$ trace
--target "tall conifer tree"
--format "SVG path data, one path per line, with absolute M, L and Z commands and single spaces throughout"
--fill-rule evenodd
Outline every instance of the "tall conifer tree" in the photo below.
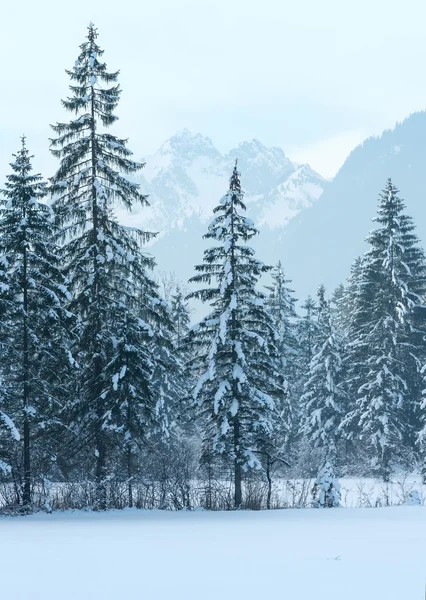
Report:
M 314 353 L 314 349 L 316 341 L 316 337 L 318 330 L 317 317 L 317 306 L 314 300 L 309 295 L 305 302 L 301 307 L 304 312 L 303 316 L 298 321 L 296 330 L 298 349 L 298 360 L 299 366 L 298 371 L 302 379 L 305 377 Z
M 310 364 L 304 392 L 301 401 L 303 407 L 302 434 L 308 439 L 312 446 L 320 449 L 322 453 L 322 459 L 335 468 L 337 457 L 337 444 L 339 436 L 339 426 L 343 416 L 345 402 L 341 378 L 342 360 L 339 339 L 333 322 L 329 303 L 325 297 L 325 288 L 321 286 L 318 292 L 318 329 L 314 351 Z
M 298 417 L 298 407 L 296 401 L 296 387 L 298 376 L 297 366 L 298 350 L 296 331 L 297 313 L 296 315 L 294 292 L 288 285 L 291 281 L 286 279 L 281 262 L 272 270 L 272 284 L 266 288 L 269 293 L 267 300 L 267 309 L 271 317 L 278 336 L 277 344 L 281 359 L 282 371 L 285 381 L 286 395 L 282 404 L 279 409 L 282 437 L 284 444 L 287 448 L 294 433 L 295 422 Z
M 423 252 L 418 243 L 411 218 L 404 214 L 404 202 L 399 198 L 397 189 L 389 179 L 379 198 L 378 215 L 374 220 L 379 226 L 366 238 L 370 246 L 362 262 L 354 314 L 356 321 L 356 332 L 351 342 L 356 364 L 362 374 L 360 381 L 356 406 L 344 421 L 343 426 L 350 431 L 357 431 L 370 448 L 373 469 L 387 481 L 390 477 L 392 459 L 396 459 L 401 453 L 401 448 L 414 445 L 421 391 L 420 365 L 425 352 L 422 337 L 424 330 L 424 315 L 423 300 L 426 288 L 426 272 Z
M 170 299 L 170 309 L 175 331 L 175 343 L 178 349 L 180 348 L 190 328 L 190 311 L 184 293 L 183 293 L 180 285 L 177 285 L 175 290 Z
M 73 296 L 71 307 L 80 317 L 78 351 L 82 367 L 78 400 L 73 406 L 76 422 L 88 449 L 95 457 L 95 477 L 97 484 L 97 508 L 105 508 L 107 504 L 106 482 L 114 473 L 114 449 L 122 446 L 119 433 L 130 432 L 130 420 L 127 427 L 122 420 L 129 412 L 141 410 L 145 414 L 132 417 L 133 433 L 154 409 L 153 399 L 148 392 L 152 383 L 155 361 L 145 342 L 154 321 L 159 322 L 164 316 L 159 309 L 161 303 L 157 289 L 147 274 L 154 262 L 141 253 L 140 246 L 152 237 L 150 233 L 120 225 L 113 212 L 117 203 L 130 210 L 136 205 L 147 206 L 147 198 L 139 191 L 139 185 L 125 178 L 122 173 L 131 174 L 140 170 L 144 165 L 133 161 L 125 139 L 120 139 L 104 131 L 118 119 L 114 113 L 122 93 L 117 82 L 118 72 L 110 72 L 102 59 L 103 51 L 97 43 L 97 31 L 91 23 L 74 67 L 67 72 L 71 79 L 71 96 L 62 102 L 65 108 L 77 117 L 68 123 L 59 123 L 52 127 L 58 137 L 51 140 L 52 153 L 61 160 L 59 169 L 52 179 L 55 212 L 63 234 L 65 269 Z M 123 389 L 129 404 L 123 406 Z
M 204 440 L 206 450 L 232 458 L 234 467 L 235 507 L 242 505 L 242 485 L 243 471 L 261 466 L 256 452 L 265 440 L 272 435 L 276 408 L 284 393 L 284 388 L 276 332 L 265 308 L 265 295 L 256 289 L 260 276 L 270 269 L 254 257 L 254 250 L 245 244 L 258 233 L 253 224 L 243 214 L 245 210 L 239 175 L 236 165 L 230 181 L 229 191 L 214 210 L 215 216 L 205 237 L 217 244 L 204 252 L 204 264 L 196 266 L 197 275 L 190 282 L 209 285 L 190 296 L 211 304 L 211 313 L 192 331 L 192 343 L 194 350 L 193 368 L 200 376 L 193 394 L 205 423 Z
M 15 483 L 18 482 L 18 501 L 27 506 L 32 502 L 32 491 L 36 475 L 40 477 L 47 475 L 56 459 L 57 446 L 54 433 L 60 421 L 63 406 L 69 360 L 69 347 L 67 343 L 66 325 L 70 316 L 65 309 L 67 291 L 60 270 L 59 250 L 55 241 L 56 230 L 50 208 L 41 202 L 46 193 L 46 185 L 40 174 L 32 173 L 31 158 L 22 137 L 22 146 L 11 165 L 12 173 L 7 178 L 6 186 L 2 193 L 0 212 L 0 243 L 1 263 L 4 269 L 1 290 L 1 300 L 4 313 L 1 362 L 6 404 L 20 435 L 13 462 Z

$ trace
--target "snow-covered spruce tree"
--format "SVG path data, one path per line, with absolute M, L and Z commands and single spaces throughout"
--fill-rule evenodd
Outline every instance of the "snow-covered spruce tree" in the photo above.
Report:
M 64 308 L 68 296 L 60 270 L 59 250 L 54 240 L 56 232 L 51 209 L 40 201 L 46 194 L 46 185 L 40 174 L 32 173 L 31 158 L 22 137 L 22 147 L 11 164 L 12 172 L 7 178 L 5 189 L 1 191 L 0 210 L 0 253 L 3 272 L 0 299 L 4 316 L 2 325 L 0 366 L 3 379 L 4 401 L 20 435 L 13 454 L 10 458 L 18 504 L 31 505 L 33 486 L 37 478 L 48 476 L 56 459 L 58 437 L 56 433 L 60 422 L 69 374 L 69 348 L 66 328 L 70 316 Z
M 423 484 L 426 484 L 426 365 L 424 365 L 421 371 L 423 378 L 423 382 L 422 399 L 420 405 L 420 430 L 417 438 L 417 442 L 421 459 L 421 472 L 422 476 Z
M 351 345 L 353 340 L 357 337 L 360 328 L 365 321 L 368 315 L 365 311 L 367 307 L 360 302 L 361 296 L 361 289 L 363 285 L 363 257 L 358 257 L 351 266 L 351 273 L 345 286 L 340 286 L 335 292 L 333 300 L 335 321 L 338 328 L 347 345 Z
M 190 312 L 188 303 L 179 283 L 171 296 L 170 301 L 171 318 L 174 325 L 175 335 L 175 344 L 177 348 L 180 348 L 190 328 Z
M 174 336 L 173 340 L 176 357 L 180 365 L 180 377 L 179 375 L 181 397 L 176 415 L 179 425 L 186 434 L 199 437 L 198 432 L 198 423 L 194 416 L 194 408 L 191 399 L 191 390 L 194 384 L 194 378 L 190 368 L 191 358 L 191 348 L 187 342 L 187 338 L 191 325 L 190 308 L 181 285 L 177 284 L 173 292 L 170 296 L 170 306 L 171 316 L 174 327 Z
M 363 280 L 363 257 L 358 257 L 351 266 L 351 273 L 348 279 L 342 295 L 338 300 L 338 304 L 336 309 L 339 332 L 341 336 L 343 347 L 343 369 L 344 387 L 346 394 L 346 403 L 345 414 L 349 415 L 355 408 L 359 389 L 364 382 L 368 371 L 367 361 L 368 357 L 368 347 L 360 343 L 359 333 L 369 316 L 369 306 L 362 294 Z M 340 428 L 346 443 L 346 451 L 348 460 L 354 451 L 363 449 L 356 445 L 359 430 L 355 421 L 346 418 Z
M 286 395 L 283 399 L 283 405 L 277 407 L 280 415 L 280 428 L 283 447 L 288 448 L 294 432 L 294 427 L 298 417 L 296 402 L 297 365 L 298 352 L 296 330 L 296 324 L 297 316 L 295 307 L 296 301 L 294 297 L 294 291 L 287 285 L 292 282 L 286 279 L 281 261 L 272 271 L 272 285 L 265 287 L 268 291 L 267 308 L 278 335 L 277 345 L 281 358 L 282 370 L 285 380 Z
M 363 259 L 357 298 L 355 300 L 358 335 L 350 342 L 358 358 L 363 380 L 358 391 L 356 406 L 343 422 L 343 427 L 358 430 L 361 440 L 370 448 L 373 469 L 387 482 L 390 478 L 391 460 L 400 457 L 402 448 L 413 446 L 417 424 L 421 385 L 420 365 L 424 356 L 424 309 L 422 305 L 426 287 L 426 272 L 423 252 L 418 243 L 411 218 L 404 214 L 404 203 L 398 196 L 398 191 L 389 179 L 379 198 L 378 215 L 374 220 L 379 225 L 367 238 L 370 248 Z
M 339 426 L 342 420 L 345 401 L 345 397 L 340 376 L 342 366 L 341 347 L 332 318 L 329 304 L 325 297 L 325 290 L 322 285 L 318 291 L 318 329 L 313 356 L 310 363 L 305 386 L 305 391 L 301 398 L 303 415 L 301 426 L 301 433 L 313 448 L 318 448 L 321 452 L 323 464 L 328 463 L 335 469 L 337 458 L 337 446 L 339 435 Z
M 128 505 L 133 506 L 133 482 L 140 470 L 143 455 L 154 443 L 168 438 L 170 434 L 170 416 L 175 404 L 176 387 L 178 364 L 173 355 L 172 337 L 173 331 L 165 302 L 158 296 L 158 287 L 145 271 L 146 266 L 143 260 L 141 265 L 134 265 L 126 296 L 122 300 L 111 312 L 110 329 L 116 333 L 112 336 L 106 354 L 110 359 L 105 368 L 106 373 L 110 373 L 109 387 L 104 390 L 102 398 L 111 411 L 104 423 L 104 428 L 115 441 L 116 447 L 123 450 L 116 465 L 112 465 L 116 475 L 127 481 L 128 493 Z
M 317 508 L 329 508 L 338 507 L 340 504 L 340 484 L 335 475 L 333 466 L 327 461 L 326 461 L 319 471 L 312 490 L 312 497 L 313 505 Z
M 132 299 L 141 287 L 141 279 L 152 265 L 152 261 L 140 253 L 140 245 L 150 239 L 152 234 L 120 225 L 114 215 L 114 207 L 117 202 L 129 210 L 136 204 L 147 205 L 146 196 L 142 195 L 137 184 L 130 181 L 120 173 L 135 173 L 144 166 L 133 161 L 125 140 L 117 138 L 103 130 L 117 120 L 113 110 L 117 107 L 121 91 L 117 81 L 118 72 L 110 73 L 102 59 L 103 52 L 97 43 L 97 32 L 92 23 L 75 65 L 68 73 L 72 81 L 70 97 L 63 101 L 63 106 L 77 117 L 68 123 L 59 123 L 52 127 L 58 137 L 51 140 L 51 151 L 62 163 L 51 181 L 55 212 L 64 242 L 63 259 L 73 298 L 70 307 L 79 316 L 80 324 L 77 348 L 81 367 L 78 395 L 72 406 L 80 443 L 95 460 L 96 507 L 105 508 L 107 504 L 106 482 L 114 475 L 114 452 L 119 448 L 120 432 L 125 438 L 128 430 L 122 422 L 123 388 L 133 389 L 136 395 L 132 400 L 134 410 L 144 409 L 144 423 L 154 404 L 147 394 L 155 357 L 146 355 L 145 340 L 150 330 L 140 322 Z M 156 309 L 160 302 L 159 298 L 144 297 L 143 304 L 153 320 L 162 318 Z M 123 369 L 126 360 L 132 360 L 135 368 Z M 129 349 L 128 340 L 135 340 L 136 348 Z M 116 385 L 117 373 L 121 385 Z M 136 418 L 135 428 L 141 422 Z
M 318 331 L 317 316 L 317 306 L 314 300 L 309 295 L 305 302 L 301 307 L 304 313 L 297 323 L 296 331 L 298 351 L 298 370 L 300 378 L 305 378 L 314 353 L 314 349 L 316 342 L 316 336 Z
M 191 367 L 200 376 L 193 392 L 204 426 L 204 446 L 206 454 L 211 453 L 233 459 L 234 483 L 234 504 L 237 509 L 242 505 L 242 478 L 247 469 L 262 467 L 259 458 L 273 433 L 276 410 L 285 394 L 280 355 L 277 345 L 277 335 L 265 306 L 266 296 L 255 287 L 259 279 L 269 268 L 255 258 L 253 249 L 246 244 L 258 231 L 244 215 L 245 208 L 239 174 L 235 166 L 230 182 L 229 191 L 214 210 L 215 216 L 205 237 L 216 242 L 215 246 L 205 251 L 203 264 L 196 266 L 197 275 L 190 280 L 194 283 L 206 284 L 208 286 L 189 295 L 211 304 L 211 312 L 191 332 L 190 339 L 194 354 Z
M 347 290 L 344 284 L 340 284 L 334 291 L 330 303 L 330 307 L 336 329 L 340 332 L 339 333 L 342 340 L 346 335 L 347 331 L 346 325 L 348 320 L 348 297 Z
M 16 444 L 20 439 L 20 434 L 12 420 L 7 413 L 7 403 L 6 384 L 3 371 L 5 365 L 0 363 L 0 389 L 1 393 L 0 398 L 0 475 L 9 480 L 12 470 L 13 457 L 16 449 Z M 4 256 L 0 256 L 0 330 L 2 333 L 0 336 L 0 356 L 3 355 L 8 346 L 8 337 L 7 333 L 8 327 L 8 300 L 7 296 L 8 286 L 6 280 L 7 263 Z

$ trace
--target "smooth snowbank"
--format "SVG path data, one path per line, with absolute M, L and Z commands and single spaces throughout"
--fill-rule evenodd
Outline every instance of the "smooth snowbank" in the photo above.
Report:
M 345 600 L 413 600 L 423 598 L 426 578 L 426 508 L 415 506 L 370 509 L 292 510 L 265 512 L 231 512 L 227 513 L 139 511 L 131 510 L 101 514 L 73 512 L 0 519 L 0 540 L 1 598 L 44 600 L 119 600 L 127 598 L 153 600 L 258 600 L 264 598 L 311 600 L 338 598 Z

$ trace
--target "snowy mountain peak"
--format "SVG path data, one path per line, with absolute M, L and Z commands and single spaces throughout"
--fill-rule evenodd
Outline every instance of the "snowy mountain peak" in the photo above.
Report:
M 272 186 L 276 185 L 295 170 L 295 166 L 285 155 L 284 151 L 280 148 L 266 146 L 256 139 L 252 139 L 241 143 L 227 154 L 227 159 L 230 161 L 233 156 L 238 158 L 239 169 L 244 175 L 245 186 L 254 194 L 259 194 L 264 193 Z
M 284 151 L 280 148 L 276 147 L 267 147 L 257 139 L 253 138 L 252 140 L 248 141 L 244 141 L 239 144 L 235 149 L 231 150 L 229 154 L 235 153 L 241 156 L 248 157 L 267 156 L 275 160 L 282 160 L 286 159 Z
M 216 149 L 211 139 L 184 129 L 165 142 L 154 155 L 145 158 L 146 165 L 140 177 L 141 190 L 149 195 L 150 207 L 141 209 L 138 214 L 122 215 L 123 222 L 149 230 L 159 232 L 153 251 L 162 267 L 171 270 L 182 280 L 188 279 L 195 254 L 202 255 L 203 237 L 214 208 L 227 191 L 234 162 L 237 157 L 248 215 L 266 235 L 259 236 L 261 258 L 267 262 L 276 261 L 280 256 L 276 245 L 282 238 L 284 229 L 289 221 L 312 205 L 321 195 L 328 182 L 307 165 L 298 165 L 289 159 L 281 148 L 267 146 L 255 139 L 242 142 L 224 156 Z M 185 251 L 189 255 L 183 260 Z
M 211 158 L 220 158 L 220 154 L 209 137 L 202 136 L 201 134 L 192 134 L 186 127 L 164 143 L 157 153 L 164 155 L 172 155 L 173 157 L 187 162 L 199 157 L 204 156 Z

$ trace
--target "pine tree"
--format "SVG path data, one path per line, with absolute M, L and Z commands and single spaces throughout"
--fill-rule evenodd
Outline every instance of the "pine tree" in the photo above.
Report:
M 259 278 L 270 269 L 255 258 L 253 249 L 245 243 L 258 233 L 253 224 L 242 214 L 245 209 L 239 174 L 235 166 L 230 182 L 229 191 L 214 210 L 215 216 L 205 237 L 216 242 L 215 246 L 205 251 L 203 264 L 196 266 L 197 275 L 192 278 L 191 282 L 209 285 L 189 295 L 211 304 L 211 313 L 192 331 L 191 340 L 194 353 L 192 368 L 200 375 L 192 395 L 198 404 L 200 416 L 204 419 L 204 451 L 232 458 L 234 474 L 234 503 L 237 508 L 242 505 L 242 472 L 262 466 L 256 452 L 260 452 L 272 435 L 276 409 L 285 392 L 279 352 L 276 344 L 277 336 L 265 307 L 265 295 L 256 289 Z
M 171 306 L 171 316 L 175 331 L 175 343 L 177 348 L 181 347 L 184 340 L 190 329 L 190 311 L 187 302 L 179 284 L 178 284 L 174 292 L 171 296 L 170 302 Z
M 148 204 L 138 185 L 125 178 L 121 173 L 132 174 L 144 166 L 132 160 L 126 141 L 103 131 L 118 119 L 114 114 L 121 92 L 117 83 L 118 72 L 109 72 L 101 58 L 104 52 L 97 43 L 97 31 L 91 23 L 86 41 L 80 47 L 80 54 L 73 68 L 67 72 L 72 80 L 71 97 L 62 102 L 65 109 L 77 115 L 70 123 L 59 123 L 52 128 L 58 136 L 51 141 L 52 153 L 61 160 L 60 168 L 52 179 L 52 191 L 55 197 L 54 208 L 64 241 L 63 258 L 73 297 L 71 307 L 80 318 L 78 352 L 81 365 L 79 397 L 73 406 L 75 423 L 89 453 L 95 456 L 95 478 L 97 486 L 96 507 L 105 509 L 107 502 L 106 482 L 114 475 L 113 455 L 119 441 L 118 431 L 129 431 L 122 423 L 122 402 L 125 387 L 136 392 L 132 406 L 142 410 L 144 423 L 153 406 L 147 391 L 153 378 L 154 358 L 144 347 L 149 330 L 139 321 L 134 300 L 142 286 L 141 278 L 149 282 L 148 272 L 153 266 L 153 261 L 141 253 L 140 246 L 152 237 L 150 233 L 120 225 L 113 212 L 117 203 L 130 210 L 137 204 L 144 206 Z M 161 305 L 157 290 L 152 298 L 144 297 L 142 303 L 152 319 L 162 320 L 157 308 Z M 124 365 L 131 359 L 133 366 L 124 372 Z M 153 289 L 150 282 L 146 293 Z M 117 374 L 121 383 L 116 385 Z M 139 417 L 133 425 L 138 427 Z
M 348 395 L 351 399 L 356 397 L 363 378 L 362 370 L 361 366 L 364 361 L 363 350 L 358 347 L 358 337 L 360 329 L 368 316 L 368 312 L 365 312 L 366 307 L 361 300 L 362 296 L 363 276 L 363 258 L 359 257 L 354 262 L 351 267 L 351 274 L 347 281 L 347 285 L 341 289 L 340 295 L 336 300 L 336 317 L 338 326 L 346 347 L 345 357 L 346 369 L 345 383 Z
M 378 215 L 374 220 L 379 225 L 367 238 L 370 248 L 363 259 L 358 294 L 356 298 L 354 315 L 358 334 L 350 341 L 358 360 L 355 364 L 362 375 L 355 408 L 344 421 L 343 426 L 359 432 L 360 437 L 370 448 L 373 469 L 388 482 L 390 476 L 391 460 L 400 456 L 402 446 L 412 445 L 418 416 L 421 384 L 420 365 L 424 351 L 422 337 L 424 329 L 422 304 L 426 287 L 426 273 L 423 252 L 419 246 L 411 218 L 404 214 L 404 203 L 398 196 L 398 191 L 389 179 L 379 198 Z
M 424 365 L 421 371 L 423 378 L 423 383 L 422 398 L 420 404 L 420 430 L 416 441 L 420 452 L 421 460 L 421 471 L 423 483 L 426 484 L 426 366 Z
M 312 492 L 314 506 L 318 508 L 329 508 L 338 507 L 340 504 L 340 492 L 341 486 L 335 475 L 333 467 L 327 460 L 321 468 L 315 481 Z
M 185 434 L 194 435 L 198 437 L 198 423 L 195 417 L 193 407 L 191 400 L 191 390 L 194 384 L 194 378 L 191 372 L 190 364 L 192 356 L 191 349 L 187 342 L 191 322 L 189 305 L 182 290 L 181 285 L 177 284 L 174 291 L 170 296 L 170 307 L 171 317 L 174 327 L 174 334 L 173 341 L 176 358 L 179 364 L 179 374 L 178 379 L 181 398 L 179 400 L 176 412 L 176 419 L 179 423 L 181 430 L 181 437 Z
M 342 367 L 341 346 L 332 318 L 329 304 L 325 297 L 325 290 L 322 285 L 318 291 L 318 329 L 314 351 L 310 364 L 304 392 L 301 401 L 303 407 L 303 418 L 301 431 L 312 447 L 321 449 L 323 460 L 335 467 L 337 458 L 337 445 L 339 437 L 339 426 L 342 419 L 345 401 L 344 393 L 340 376 Z
M 7 405 L 6 382 L 4 378 L 4 364 L 0 364 L 1 367 L 0 374 L 0 471 L 7 479 L 10 475 L 12 471 L 13 457 L 16 447 L 16 442 L 20 440 L 20 434 L 13 421 L 6 411 L 9 407 Z M 8 346 L 8 337 L 7 333 L 8 327 L 8 309 L 7 294 L 8 290 L 7 277 L 7 269 L 8 265 L 5 256 L 0 256 L 0 330 L 2 334 L 0 337 L 0 356 L 4 356 Z
M 347 304 L 348 296 L 346 288 L 342 283 L 334 291 L 331 299 L 330 306 L 334 323 L 342 339 L 346 336 L 347 331 L 346 326 L 349 315 L 348 314 L 348 306 Z
M 8 175 L 6 186 L 2 193 L 0 213 L 0 250 L 3 269 L 1 296 L 3 319 L 1 366 L 5 384 L 5 403 L 19 433 L 20 444 L 16 446 L 16 451 L 13 459 L 14 481 L 18 484 L 17 501 L 28 507 L 32 501 L 32 491 L 36 475 L 41 477 L 48 474 L 56 458 L 57 446 L 54 433 L 60 422 L 68 376 L 69 356 L 66 328 L 70 316 L 65 309 L 67 291 L 60 270 L 59 252 L 55 240 L 56 232 L 50 208 L 41 202 L 46 193 L 46 185 L 40 174 L 32 174 L 31 158 L 22 137 L 22 147 L 11 164 L 12 174 Z
M 305 377 L 314 353 L 314 350 L 318 328 L 316 314 L 317 316 L 317 307 L 315 301 L 309 296 L 306 301 L 301 307 L 305 314 L 298 320 L 296 331 L 298 350 L 298 360 L 299 366 L 298 371 L 301 377 Z
M 296 393 L 298 348 L 295 328 L 297 317 L 295 306 L 297 300 L 293 297 L 294 291 L 287 285 L 292 282 L 286 278 L 280 261 L 272 271 L 272 285 L 266 287 L 269 293 L 267 300 L 267 308 L 278 336 L 277 345 L 281 360 L 282 370 L 285 380 L 286 395 L 282 406 L 278 407 L 280 417 L 279 421 L 281 425 L 280 429 L 282 433 L 283 446 L 287 448 L 294 433 L 295 420 L 297 419 Z

